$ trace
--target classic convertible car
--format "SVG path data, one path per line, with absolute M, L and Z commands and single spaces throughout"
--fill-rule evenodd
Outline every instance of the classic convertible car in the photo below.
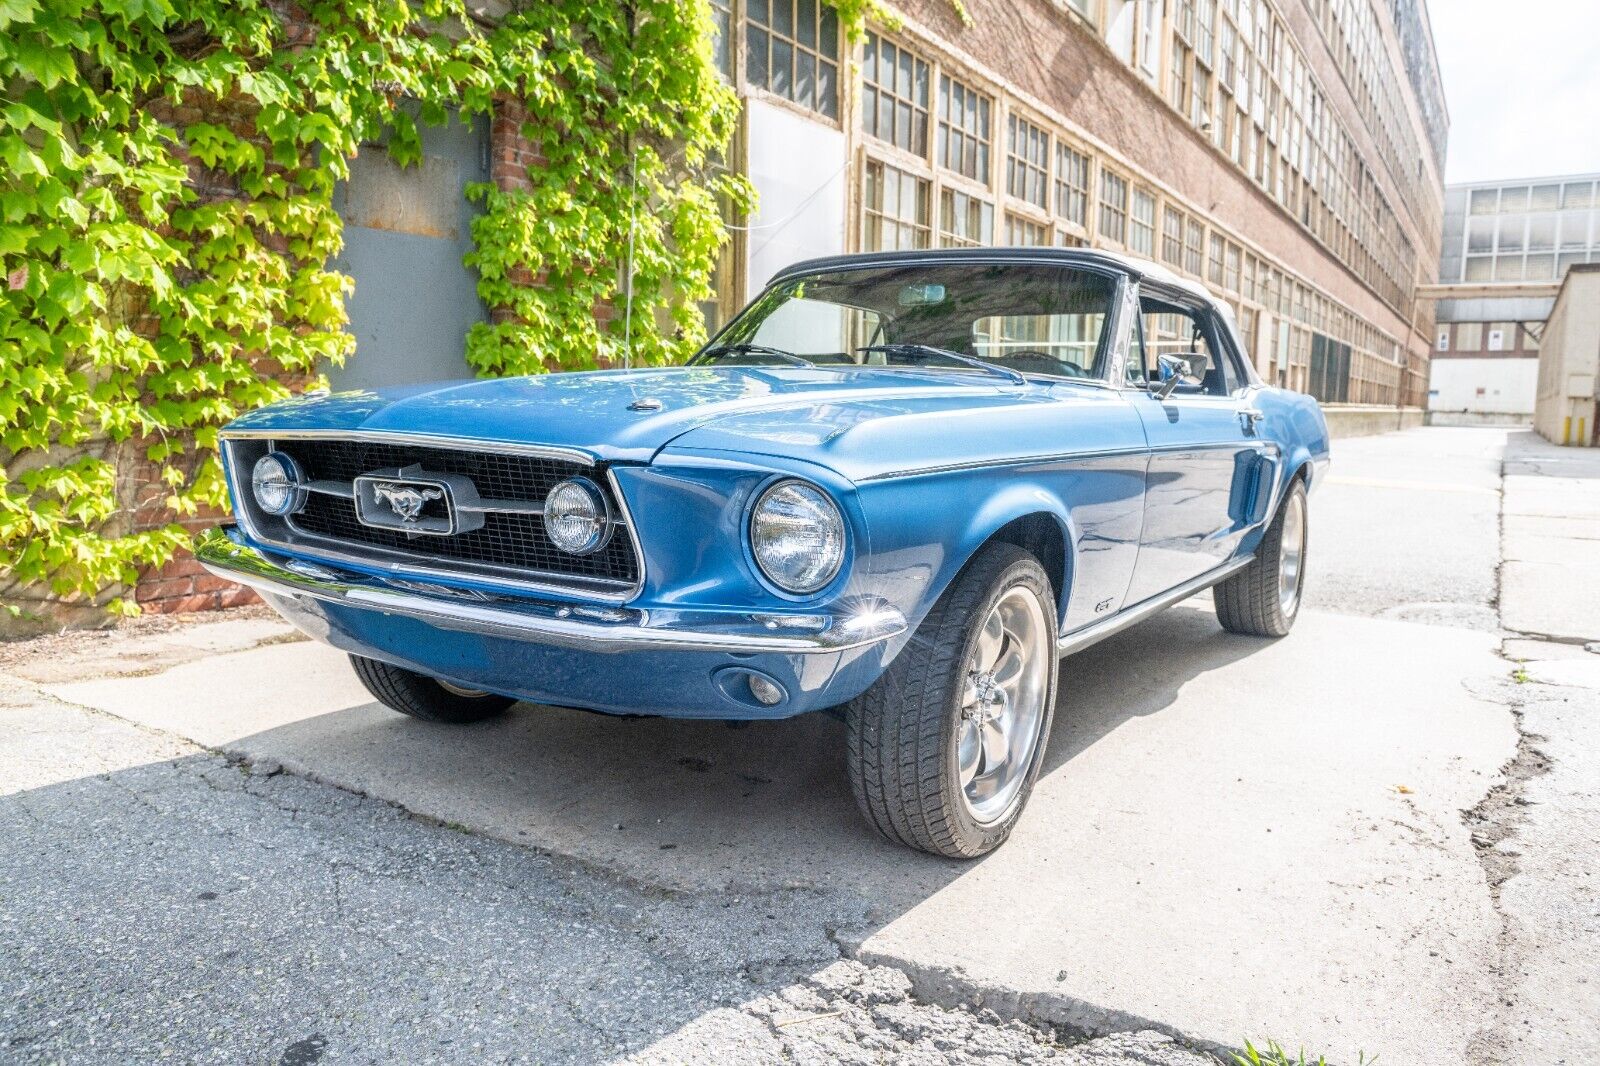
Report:
M 1270 638 L 1288 633 L 1300 605 L 1307 545 L 1307 495 L 1328 463 L 1327 427 L 1311 398 L 1264 385 L 1244 357 L 1227 308 L 1157 265 L 1093 251 L 1036 248 L 857 255 L 805 262 L 786 270 L 685 367 L 561 374 L 298 398 L 243 416 L 221 434 L 237 524 L 205 537 L 198 556 L 215 573 L 252 586 L 297 627 L 348 652 L 358 676 L 381 703 L 422 720 L 462 723 L 487 718 L 519 700 L 612 713 L 763 720 L 834 708 L 846 721 L 848 776 L 865 817 L 889 839 L 949 857 L 976 857 L 1001 844 L 1017 821 L 1040 769 L 1055 709 L 1059 659 L 1210 586 L 1223 628 Z

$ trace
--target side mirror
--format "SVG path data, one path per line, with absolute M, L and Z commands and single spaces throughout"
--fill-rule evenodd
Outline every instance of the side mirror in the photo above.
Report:
M 1154 391 L 1156 398 L 1164 400 L 1180 387 L 1197 388 L 1202 384 L 1210 366 L 1210 359 L 1207 353 L 1195 351 L 1160 355 L 1158 359 L 1159 384 Z

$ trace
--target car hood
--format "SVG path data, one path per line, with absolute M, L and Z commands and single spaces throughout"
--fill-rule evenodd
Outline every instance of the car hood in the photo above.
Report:
M 603 461 L 647 462 L 671 441 L 711 450 L 741 450 L 804 457 L 872 421 L 910 417 L 924 419 L 1048 399 L 1050 388 L 942 371 L 782 367 L 698 367 L 568 373 L 301 397 L 275 404 L 238 419 L 228 429 L 242 431 L 374 431 L 545 445 L 579 450 Z

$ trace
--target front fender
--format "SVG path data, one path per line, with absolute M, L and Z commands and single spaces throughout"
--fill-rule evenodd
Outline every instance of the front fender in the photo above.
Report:
M 872 532 L 872 553 L 862 564 L 870 569 L 869 581 L 916 626 L 973 555 L 1001 529 L 1021 517 L 1044 516 L 1063 534 L 1061 625 L 1064 631 L 1120 606 L 1132 574 L 1142 524 L 1145 462 L 1142 450 L 1069 457 L 971 470 L 938 472 L 865 482 L 858 486 L 860 508 Z

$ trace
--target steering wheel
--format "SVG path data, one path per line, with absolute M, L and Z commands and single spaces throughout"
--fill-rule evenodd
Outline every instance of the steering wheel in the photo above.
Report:
M 1027 373 L 1035 373 L 1047 375 L 1083 378 L 1090 377 L 1089 372 L 1073 363 L 1063 361 L 1040 351 L 1034 350 L 1022 350 L 1009 353 L 994 362 Z M 1019 361 L 1027 365 L 1018 365 Z

